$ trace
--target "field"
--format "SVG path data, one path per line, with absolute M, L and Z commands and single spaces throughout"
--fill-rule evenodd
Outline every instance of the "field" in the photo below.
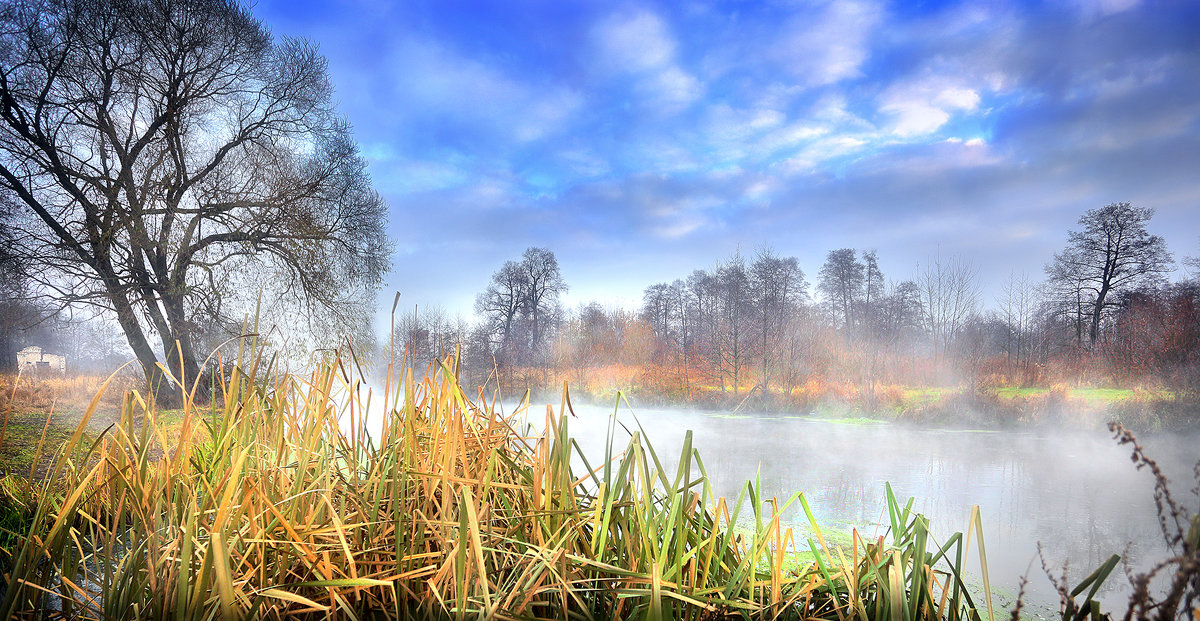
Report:
M 137 385 L 137 380 L 129 376 L 117 376 L 102 394 L 100 388 L 108 378 L 92 376 L 66 377 L 19 377 L 11 375 L 0 375 L 0 450 L 0 472 L 31 474 L 43 479 L 54 455 L 68 442 L 94 398 L 99 397 L 81 437 L 84 442 L 91 442 L 108 428 L 119 423 L 123 393 Z M 159 422 L 170 433 L 177 432 L 182 420 L 182 410 L 161 410 L 155 413 Z

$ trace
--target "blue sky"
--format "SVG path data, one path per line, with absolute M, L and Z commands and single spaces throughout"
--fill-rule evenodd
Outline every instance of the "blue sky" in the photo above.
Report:
M 327 56 L 341 111 L 350 120 L 375 182 L 391 206 L 389 229 L 398 249 L 380 307 L 399 289 L 406 304 L 436 304 L 469 315 L 473 298 L 500 264 L 534 244 L 554 250 L 571 290 L 566 301 L 635 306 L 645 286 L 685 275 L 739 249 L 749 255 L 762 245 L 799 258 L 811 281 L 830 248 L 877 249 L 886 277 L 903 280 L 931 256 L 963 254 L 977 263 L 989 302 L 1011 271 L 1036 277 L 1084 210 L 1124 200 L 1158 210 L 1151 231 L 1164 236 L 1176 257 L 1200 254 L 1200 3 L 1115 0 L 1039 4 L 992 2 L 736 2 L 726 3 L 373 1 L 297 2 L 264 0 L 254 10 L 278 35 L 307 37 Z

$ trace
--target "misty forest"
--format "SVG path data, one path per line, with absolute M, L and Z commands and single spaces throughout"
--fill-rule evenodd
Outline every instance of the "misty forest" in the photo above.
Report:
M 232 0 L 13 0 L 0 3 L 0 611 L 2 619 L 714 619 L 1011 620 L 1200 619 L 1200 180 L 1200 13 L 1195 6 L 1108 2 L 1026 6 L 823 0 L 784 5 L 348 3 L 327 6 Z

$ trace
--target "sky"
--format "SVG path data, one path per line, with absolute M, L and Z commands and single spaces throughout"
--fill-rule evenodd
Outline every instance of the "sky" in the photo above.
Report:
M 308 38 L 326 55 L 339 109 L 352 124 L 376 186 L 388 201 L 395 262 L 379 297 L 385 314 L 398 290 L 403 305 L 435 305 L 470 318 L 473 300 L 499 266 L 532 245 L 552 249 L 570 288 L 564 302 L 636 307 L 645 287 L 706 268 L 738 251 L 749 257 L 762 248 L 798 258 L 811 283 L 829 249 L 876 249 L 886 278 L 902 281 L 935 257 L 963 256 L 977 265 L 986 303 L 992 303 L 1011 273 L 1037 278 L 1083 212 L 1120 200 L 1157 210 L 1149 230 L 1165 238 L 1176 259 L 1200 254 L 1200 2 L 1145 3 L 1129 0 L 1034 3 L 976 2 L 595 2 L 320 1 L 260 0 L 253 11 L 276 35 Z

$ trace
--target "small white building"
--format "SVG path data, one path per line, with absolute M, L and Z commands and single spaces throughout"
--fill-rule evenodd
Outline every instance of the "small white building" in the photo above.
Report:
M 29 346 L 17 352 L 17 361 L 18 367 L 23 373 L 40 372 L 49 372 L 66 373 L 66 356 L 44 352 L 42 348 L 37 346 Z

